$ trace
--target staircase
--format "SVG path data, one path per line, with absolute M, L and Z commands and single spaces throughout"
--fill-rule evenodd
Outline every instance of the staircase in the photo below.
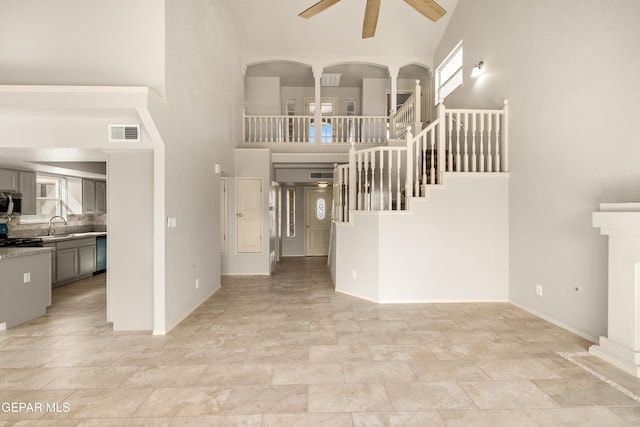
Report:
M 332 275 L 337 291 L 377 302 L 427 302 L 508 301 L 508 166 L 508 104 L 505 100 L 502 109 L 492 110 L 447 109 L 442 102 L 437 107 L 437 118 L 425 128 L 415 133 L 409 125 L 406 129 L 404 145 L 358 149 L 352 144 L 349 153 L 349 164 L 335 165 L 334 178 L 333 245 L 330 258 Z

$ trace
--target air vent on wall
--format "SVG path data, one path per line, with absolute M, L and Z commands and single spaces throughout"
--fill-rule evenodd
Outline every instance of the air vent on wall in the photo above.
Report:
M 333 172 L 310 172 L 310 173 L 309 177 L 312 179 L 321 179 L 325 178 L 332 179 L 334 176 Z
M 128 125 L 109 125 L 109 142 L 140 142 L 140 126 L 138 125 L 126 124 Z

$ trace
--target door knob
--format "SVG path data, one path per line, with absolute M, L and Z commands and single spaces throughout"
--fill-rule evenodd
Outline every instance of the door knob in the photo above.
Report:
M 243 214 L 242 213 L 238 213 L 237 216 L 238 217 L 243 217 Z

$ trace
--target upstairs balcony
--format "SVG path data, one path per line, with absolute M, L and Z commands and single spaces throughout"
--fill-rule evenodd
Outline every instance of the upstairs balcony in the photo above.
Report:
M 427 120 L 425 94 L 429 87 L 428 71 L 424 68 L 415 66 L 409 69 L 418 79 L 398 78 L 398 73 L 381 67 L 350 64 L 324 68 L 320 71 L 298 64 L 298 82 L 283 72 L 276 76 L 265 76 L 264 66 L 254 73 L 248 72 L 245 81 L 245 110 L 243 114 L 243 148 L 269 148 L 275 152 L 337 152 L 346 153 L 352 144 L 365 148 L 403 143 L 407 128 L 420 129 Z M 293 74 L 289 63 L 288 73 Z M 269 64 L 269 70 L 275 67 Z

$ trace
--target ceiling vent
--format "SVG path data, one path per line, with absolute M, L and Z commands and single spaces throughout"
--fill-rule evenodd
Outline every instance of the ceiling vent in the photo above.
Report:
M 140 142 L 140 125 L 135 125 L 128 124 L 126 125 L 109 125 L 109 142 Z
M 322 179 L 326 178 L 329 179 L 333 179 L 334 175 L 333 172 L 310 172 L 310 173 L 309 177 L 312 179 Z

